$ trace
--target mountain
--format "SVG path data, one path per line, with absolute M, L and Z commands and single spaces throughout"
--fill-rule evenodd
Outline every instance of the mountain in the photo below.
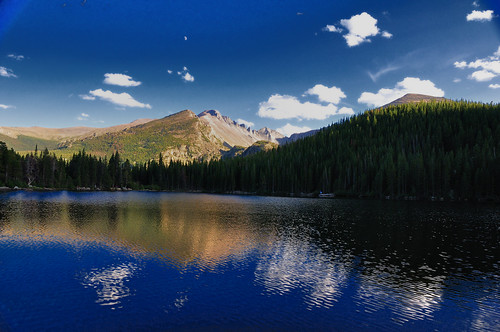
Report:
M 237 146 L 232 147 L 230 150 L 222 152 L 222 159 L 228 159 L 241 156 L 244 157 L 255 154 L 262 151 L 268 151 L 277 148 L 280 144 L 263 140 L 262 141 L 258 141 L 254 143 L 249 147 Z
M 207 159 L 218 158 L 225 148 L 223 142 L 213 134 L 212 128 L 203 122 L 189 109 L 169 116 L 114 132 L 72 140 L 61 143 L 58 147 L 58 151 L 70 151 L 74 153 L 84 149 L 87 153 L 102 157 L 111 155 L 118 150 L 123 160 L 128 159 L 133 162 L 145 162 L 152 159 L 158 159 L 161 154 L 165 162 L 180 160 L 184 161 L 196 159 Z
M 288 137 L 284 137 L 280 139 L 278 139 L 278 143 L 281 145 L 287 144 L 293 142 L 294 142 L 300 139 L 311 136 L 315 134 L 319 131 L 319 129 L 316 129 L 301 133 L 297 133 L 293 134 Z
M 411 93 L 404 95 L 404 96 L 393 101 L 392 102 L 382 106 L 381 108 L 398 105 L 416 103 L 420 102 L 441 101 L 447 100 L 446 98 L 440 97 L 436 97 L 427 95 L 419 94 L 412 94 Z
M 117 150 L 123 159 L 128 159 L 132 162 L 142 163 L 152 159 L 158 159 L 161 154 L 164 161 L 171 161 L 206 160 L 254 154 L 259 151 L 271 149 L 283 144 L 314 134 L 316 130 L 305 133 L 295 134 L 290 137 L 286 137 L 275 130 L 265 127 L 258 130 L 254 130 L 236 122 L 216 110 L 208 110 L 196 115 L 191 111 L 186 110 L 160 119 L 140 119 L 130 123 L 104 128 L 80 127 L 62 128 L 58 129 L 37 127 L 0 127 L 0 141 L 6 142 L 7 146 L 23 153 L 35 150 L 36 145 L 41 150 L 47 148 L 58 156 L 69 158 L 83 149 L 90 154 L 102 157 L 109 157 Z
M 130 123 L 104 128 L 98 128 L 79 126 L 81 127 L 57 128 L 47 128 L 35 126 L 33 127 L 0 127 L 0 140 L 6 143 L 8 147 L 20 151 L 33 151 L 37 145 L 40 148 L 56 149 L 61 142 L 90 137 L 94 137 L 124 130 L 125 129 L 152 121 L 152 119 L 139 119 Z
M 239 124 L 228 117 L 221 115 L 221 113 L 216 110 L 208 110 L 199 114 L 198 117 L 202 122 L 211 127 L 215 136 L 222 140 L 227 147 L 242 146 L 247 147 L 258 141 L 269 141 L 274 143 L 278 143 L 278 140 L 284 138 L 284 135 L 274 130 L 265 127 L 257 131 L 251 129 L 242 124 Z

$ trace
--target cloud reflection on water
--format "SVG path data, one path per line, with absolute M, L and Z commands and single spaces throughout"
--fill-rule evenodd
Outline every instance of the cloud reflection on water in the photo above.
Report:
M 348 261 L 340 261 L 339 257 L 333 257 L 307 242 L 282 239 L 277 241 L 265 256 L 258 262 L 255 273 L 255 282 L 265 288 L 265 292 L 269 295 L 285 295 L 295 290 L 302 290 L 303 298 L 308 307 L 321 307 L 325 308 L 332 307 L 342 294 L 342 289 L 347 280 L 351 265 Z
M 140 268 L 134 263 L 123 263 L 125 264 L 111 266 L 91 271 L 82 275 L 81 282 L 84 287 L 91 287 L 95 289 L 97 297 L 96 303 L 103 306 L 109 306 L 113 308 L 118 308 L 123 298 L 130 296 L 132 292 L 129 287 L 126 286 L 126 281 L 127 283 Z

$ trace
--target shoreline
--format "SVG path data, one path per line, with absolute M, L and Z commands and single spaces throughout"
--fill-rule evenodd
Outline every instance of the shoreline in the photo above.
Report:
M 420 199 L 415 196 L 410 196 L 396 197 L 386 196 L 382 198 L 367 195 L 345 194 L 339 194 L 329 193 L 325 194 L 313 193 L 291 193 L 285 194 L 281 193 L 269 194 L 260 194 L 256 192 L 233 191 L 229 192 L 214 192 L 199 190 L 190 190 L 180 191 L 168 190 L 146 189 L 116 188 L 108 189 L 91 189 L 87 187 L 82 187 L 74 189 L 63 188 L 19 187 L 10 188 L 3 185 L 0 189 L 0 193 L 21 191 L 30 192 L 61 192 L 65 191 L 74 192 L 134 192 L 173 193 L 205 194 L 220 195 L 248 196 L 261 197 L 276 197 L 299 198 L 324 199 L 330 200 L 341 199 L 369 200 L 372 201 L 407 201 L 430 202 L 468 203 L 500 203 L 500 197 L 496 197 L 480 198 L 475 200 L 465 199 L 446 199 L 442 197 L 438 197 L 432 196 L 424 199 Z

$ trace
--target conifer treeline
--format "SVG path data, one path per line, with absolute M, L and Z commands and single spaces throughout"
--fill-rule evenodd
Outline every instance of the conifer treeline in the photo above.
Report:
M 84 151 L 77 154 L 68 162 L 49 154 L 47 150 L 22 157 L 0 143 L 0 185 L 32 186 L 73 189 L 79 187 L 106 189 L 120 187 L 171 190 L 198 190 L 212 192 L 248 192 L 262 194 L 285 195 L 307 193 L 333 193 L 345 195 L 400 198 L 404 197 L 458 199 L 500 198 L 500 105 L 445 101 L 393 106 L 382 109 L 369 111 L 324 128 L 317 134 L 267 152 L 262 152 L 251 156 L 191 163 L 172 162 L 165 166 L 161 158 L 139 165 L 133 165 L 127 160 L 123 162 L 117 152 L 108 160 L 87 155 Z

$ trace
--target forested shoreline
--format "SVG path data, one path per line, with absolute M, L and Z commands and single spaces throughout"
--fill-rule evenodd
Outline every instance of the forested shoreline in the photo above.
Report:
M 478 200 L 499 200 L 500 196 L 500 105 L 460 101 L 435 102 L 399 105 L 368 111 L 323 128 L 316 134 L 266 152 L 261 152 L 254 155 L 221 160 L 164 163 L 161 157 L 139 165 L 123 159 L 116 151 L 110 158 L 98 158 L 81 151 L 69 160 L 58 158 L 46 149 L 22 156 L 0 142 L 0 186 L 65 189 L 112 190 L 120 188 L 178 191 L 198 191 L 224 193 L 244 192 L 265 195 L 295 196 L 300 195 L 316 196 L 320 193 L 332 193 L 341 196 L 405 199 Z

